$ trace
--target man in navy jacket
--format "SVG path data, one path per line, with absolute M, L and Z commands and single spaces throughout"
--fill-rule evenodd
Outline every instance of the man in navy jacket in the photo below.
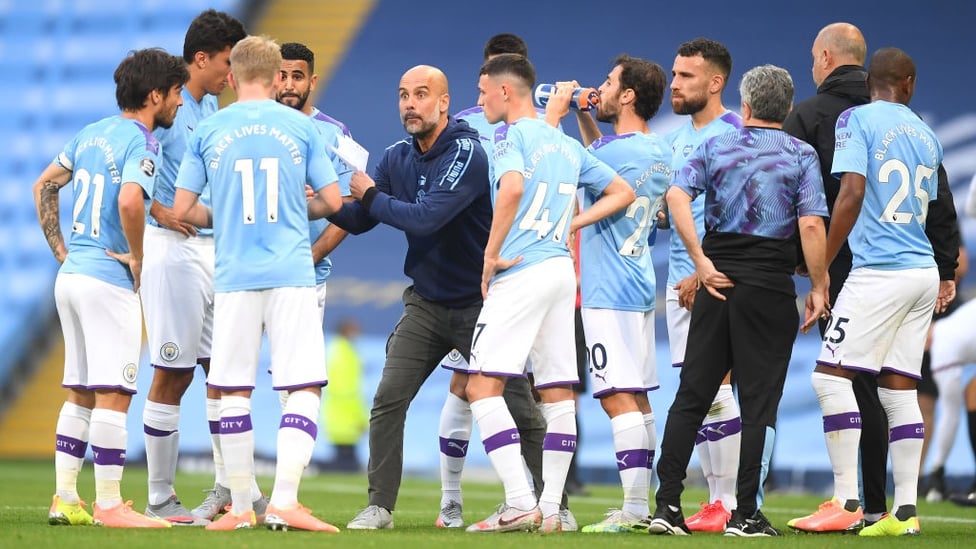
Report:
M 404 425 L 408 406 L 426 379 L 453 348 L 468 359 L 475 325 L 482 305 L 481 284 L 484 253 L 492 218 L 487 157 L 475 130 L 448 115 L 449 101 L 447 79 L 440 69 L 422 65 L 406 71 L 399 84 L 399 108 L 403 126 L 411 136 L 387 148 L 372 177 L 357 171 L 349 184 L 356 201 L 348 203 L 329 220 L 356 235 L 383 223 L 404 231 L 409 245 L 403 271 L 414 283 L 404 291 L 404 313 L 389 339 L 385 366 L 371 409 L 369 436 L 369 505 L 346 526 L 351 529 L 393 528 L 392 516 L 402 475 Z M 507 384 L 514 387 L 504 395 L 520 426 L 523 439 L 536 439 L 540 455 L 545 426 L 537 415 L 527 382 Z

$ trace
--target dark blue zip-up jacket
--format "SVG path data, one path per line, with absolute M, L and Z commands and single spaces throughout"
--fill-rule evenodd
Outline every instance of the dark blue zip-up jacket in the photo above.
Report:
M 381 222 L 404 231 L 408 244 L 403 273 L 413 280 L 415 292 L 425 299 L 452 308 L 467 307 L 481 302 L 481 282 L 484 253 L 492 218 L 487 156 L 479 141 L 479 134 L 466 123 L 450 117 L 447 126 L 428 151 L 422 154 L 411 136 L 388 147 L 372 175 L 377 187 L 368 191 L 362 201 L 348 202 L 329 220 L 352 234 L 366 232 Z

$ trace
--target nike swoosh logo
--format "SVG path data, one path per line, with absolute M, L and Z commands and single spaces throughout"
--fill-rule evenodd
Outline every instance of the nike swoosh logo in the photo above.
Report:
M 534 514 L 534 510 L 527 512 L 522 514 L 515 517 L 510 520 L 506 520 L 502 517 L 499 517 L 498 522 L 500 526 L 507 526 L 520 521 Z

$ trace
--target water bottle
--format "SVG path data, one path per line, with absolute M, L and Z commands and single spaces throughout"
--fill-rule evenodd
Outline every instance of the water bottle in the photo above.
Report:
M 571 100 L 570 105 L 574 110 L 589 111 L 599 103 L 599 95 L 596 89 L 592 88 L 575 88 Z M 535 104 L 540 107 L 545 107 L 551 94 L 555 92 L 556 87 L 552 84 L 539 84 L 535 89 L 533 95 Z

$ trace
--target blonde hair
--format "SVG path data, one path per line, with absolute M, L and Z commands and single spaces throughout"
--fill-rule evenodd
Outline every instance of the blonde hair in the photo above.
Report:
M 237 81 L 243 83 L 261 83 L 271 86 L 274 82 L 275 75 L 280 71 L 282 59 L 279 45 L 272 39 L 266 36 L 248 36 L 241 40 L 232 48 L 230 56 L 231 69 Z

